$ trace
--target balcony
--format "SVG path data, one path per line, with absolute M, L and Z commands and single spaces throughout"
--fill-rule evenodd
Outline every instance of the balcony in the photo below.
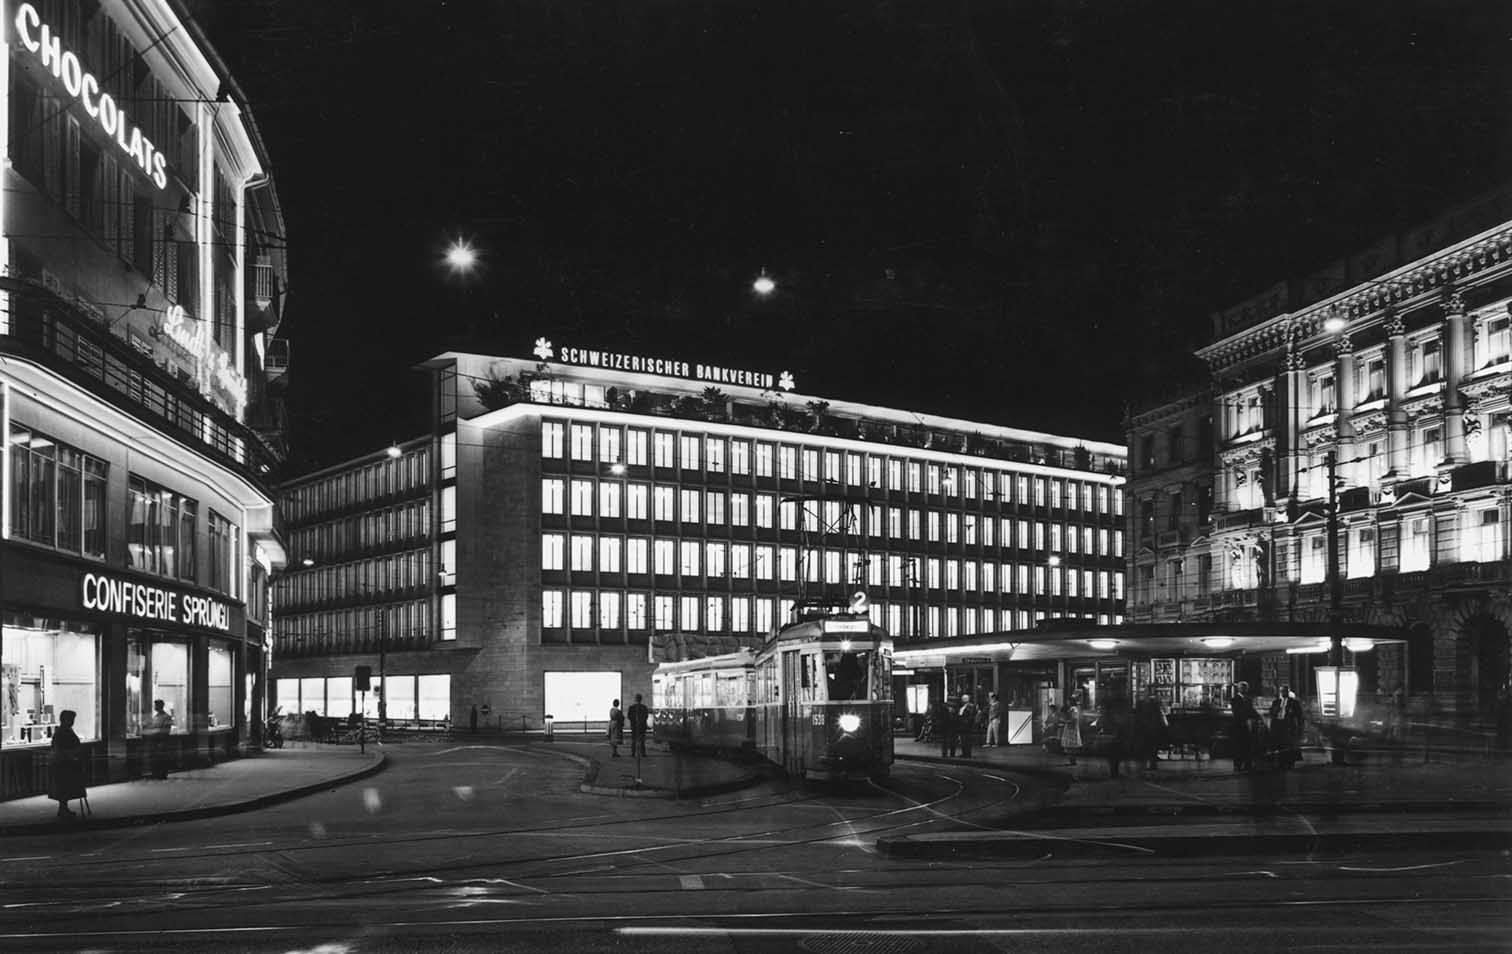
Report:
M 0 349 L 33 360 L 117 407 L 203 453 L 208 458 L 260 486 L 282 461 L 256 432 L 208 400 L 195 389 L 110 332 L 108 328 L 48 290 L 14 279 L 0 279 L 0 288 L 12 294 L 8 336 L 0 337 Z

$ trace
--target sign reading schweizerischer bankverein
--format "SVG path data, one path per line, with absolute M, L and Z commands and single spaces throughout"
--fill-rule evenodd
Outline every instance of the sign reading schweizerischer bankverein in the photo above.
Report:
M 555 349 L 555 359 L 563 363 L 587 367 L 690 378 L 711 383 L 754 387 L 769 390 L 777 386 L 789 391 L 793 386 L 792 376 L 786 372 L 777 375 L 767 372 L 702 364 L 664 357 L 613 352 L 569 346 Z M 552 357 L 551 345 L 542 338 L 537 344 L 536 354 L 544 360 Z

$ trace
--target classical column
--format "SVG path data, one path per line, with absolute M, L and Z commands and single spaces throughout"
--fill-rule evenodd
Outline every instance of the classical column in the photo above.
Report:
M 1282 374 L 1276 388 L 1278 403 L 1277 450 L 1280 468 L 1276 506 L 1284 507 L 1297 499 L 1301 468 L 1307 465 L 1302 453 L 1301 440 L 1305 393 L 1305 359 L 1294 337 L 1288 339 Z
M 1463 418 L 1465 401 L 1459 389 L 1469 362 L 1466 356 L 1468 340 L 1465 307 L 1462 293 L 1452 288 L 1446 296 L 1444 305 L 1445 313 L 1443 336 L 1445 444 L 1445 464 L 1463 464 L 1467 459 Z
M 1355 457 L 1354 432 L 1351 417 L 1355 404 L 1355 359 L 1352 343 L 1347 333 L 1341 333 L 1335 343 L 1336 357 L 1335 380 L 1337 447 L 1338 457 L 1342 460 L 1351 460 Z
M 1407 477 L 1409 465 L 1409 433 L 1407 416 L 1402 406 L 1402 400 L 1407 388 L 1407 372 L 1406 329 L 1405 322 L 1400 315 L 1391 314 L 1385 326 L 1388 342 L 1387 369 L 1387 475 L 1396 478 Z

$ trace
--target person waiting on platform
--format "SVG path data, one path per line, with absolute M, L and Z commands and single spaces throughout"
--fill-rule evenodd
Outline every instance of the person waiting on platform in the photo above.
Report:
M 993 692 L 989 697 L 988 720 L 984 748 L 1000 746 L 1002 703 L 997 693 Z

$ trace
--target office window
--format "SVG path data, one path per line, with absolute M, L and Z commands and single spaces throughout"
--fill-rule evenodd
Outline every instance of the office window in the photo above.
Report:
M 549 459 L 558 459 L 563 456 L 564 440 L 564 428 L 561 423 L 553 422 L 542 422 L 542 457 Z
M 756 496 L 756 524 L 758 528 L 770 529 L 773 525 L 774 496 L 766 494 L 761 494 Z
M 1346 561 L 1346 574 L 1348 578 L 1359 578 L 1373 576 L 1375 572 L 1375 532 L 1373 528 L 1356 528 L 1349 531 L 1347 536 L 1348 546 Z
M 680 601 L 680 624 L 683 630 L 689 632 L 697 631 L 699 627 L 699 598 L 694 596 L 683 596 Z
M 676 626 L 675 615 L 675 602 L 674 597 L 667 595 L 656 595 L 653 600 L 654 614 L 654 623 L 656 630 L 665 632 L 675 630 Z
M 921 515 L 919 510 L 913 509 L 908 510 L 908 539 L 913 540 L 917 540 L 921 539 Z
M 832 451 L 826 451 L 823 458 L 824 472 L 824 479 L 829 482 L 837 483 L 841 480 L 840 467 L 841 458 L 839 453 Z
M 1404 518 L 1402 522 L 1401 541 L 1400 568 L 1401 572 L 1414 572 L 1428 569 L 1431 562 L 1431 518 L 1427 516 Z
M 731 493 L 730 498 L 730 525 L 738 527 L 744 527 L 749 525 L 749 495 L 744 493 Z
M 655 574 L 669 576 L 675 574 L 675 541 L 659 539 L 653 542 Z
M 955 591 L 960 589 L 960 565 L 958 560 L 950 559 L 945 562 L 945 588 Z
M 1483 367 L 1507 362 L 1512 357 L 1512 330 L 1509 330 L 1509 318 L 1505 316 L 1498 316 L 1485 321 L 1477 343 L 1480 360 L 1476 366 Z
M 1078 484 L 1075 482 L 1066 482 L 1066 508 L 1069 510 L 1077 509 L 1078 503 Z M 1175 428 L 1177 442 L 1179 442 L 1179 428 Z
M 680 572 L 683 577 L 699 576 L 700 560 L 700 544 L 695 541 L 681 541 L 679 546 L 680 558 Z
M 620 594 L 616 592 L 599 592 L 597 596 L 599 607 L 599 629 L 612 631 L 620 628 Z
M 928 540 L 932 542 L 940 541 L 940 513 L 932 511 L 927 514 L 927 526 Z
M 653 441 L 654 466 L 660 468 L 671 468 L 675 466 L 674 455 L 674 435 L 666 432 L 656 432 Z
M 599 484 L 600 498 L 599 516 L 606 518 L 618 518 L 621 514 L 621 486 L 618 482 L 606 481 Z
M 565 545 L 565 537 L 561 534 L 543 534 L 541 538 L 542 552 L 542 559 L 541 566 L 543 570 L 560 570 L 564 569 Z
M 852 486 L 862 486 L 862 458 L 859 454 L 847 453 L 846 458 L 846 482 Z
M 571 449 L 571 458 L 576 461 L 593 461 L 593 425 L 574 424 L 570 426 Z
M 571 570 L 576 571 L 591 571 L 593 567 L 594 537 L 585 535 L 573 535 L 570 542 L 571 546 Z
M 645 466 L 647 462 L 647 451 L 648 435 L 645 430 L 636 428 L 627 428 L 626 433 L 626 439 L 625 464 L 632 466 Z
M 770 598 L 757 598 L 754 603 L 755 609 L 755 632 L 768 633 L 774 631 L 774 601 Z
M 575 516 L 593 516 L 593 500 L 594 486 L 591 480 L 573 480 L 570 485 L 571 497 L 571 513 Z
M 941 493 L 941 471 L 938 465 L 932 463 L 925 466 L 925 471 L 926 485 L 926 491 L 930 494 L 937 494 Z
M 746 597 L 735 597 L 731 600 L 730 611 L 730 626 L 732 632 L 743 633 L 750 632 L 751 617 L 750 612 L 750 599 Z
M 882 485 L 882 478 L 883 458 L 875 456 L 868 455 L 866 459 L 867 485 L 871 487 L 880 489 Z
M 781 444 L 778 448 L 778 476 L 782 479 L 794 479 L 797 475 L 797 452 L 795 447 Z
M 801 451 L 801 465 L 802 471 L 801 476 L 804 481 L 817 481 L 819 477 L 819 451 L 812 449 L 806 448 Z
M 750 575 L 751 547 L 746 544 L 731 544 L 730 549 L 730 576 L 735 579 L 748 579 Z
M 724 618 L 725 598 L 720 596 L 708 596 L 705 601 L 705 626 L 708 632 L 722 632 L 724 628 Z
M 1042 551 L 1046 549 L 1046 525 L 1042 522 L 1038 522 L 1034 524 L 1034 549 L 1037 551 Z
M 680 465 L 682 469 L 691 470 L 699 468 L 700 450 L 700 439 L 696 436 L 682 435 L 680 445 Z
M 823 502 L 823 531 L 827 533 L 838 532 L 842 529 L 841 514 L 841 501 L 828 500 Z
M 772 580 L 775 573 L 775 549 L 770 546 L 758 546 L 755 550 L 754 560 L 755 566 L 755 575 L 758 580 Z
M 592 601 L 592 593 L 575 591 L 570 594 L 571 610 L 571 628 L 584 630 L 593 628 Z
M 982 543 L 984 547 L 994 547 L 995 529 L 997 522 L 995 519 L 989 516 L 983 516 L 981 522 L 981 527 Z
M 1501 560 L 1504 548 L 1499 510 L 1494 506 L 1470 510 L 1466 515 L 1467 531 L 1463 539 L 1463 559 L 1469 562 L 1495 562 Z
M 792 500 L 782 500 L 779 505 L 779 525 L 781 530 L 797 530 L 797 502 Z
M 921 489 L 921 465 L 916 462 L 910 462 L 907 464 L 908 486 L 907 488 L 910 493 L 918 493 Z
M 898 507 L 889 507 L 887 513 L 887 536 L 891 539 L 902 539 L 903 535 L 902 530 L 902 510 Z
M 559 590 L 542 590 L 542 628 L 552 629 L 561 628 L 563 624 L 563 592 Z
M 880 538 L 882 532 L 883 522 L 883 511 L 881 505 L 868 505 L 867 518 L 867 535 Z
M 771 477 L 773 473 L 773 445 L 766 443 L 756 443 L 755 448 L 755 475 L 759 477 Z
M 1058 524 L 1052 524 L 1049 528 L 1050 532 L 1049 545 L 1049 549 L 1053 552 L 1058 553 L 1062 551 L 1062 527 Z
M 649 494 L 647 485 L 641 484 L 629 484 L 626 488 L 626 517 L 633 520 L 645 520 L 648 516 L 648 498 Z
M 624 463 L 621 459 L 621 430 L 616 426 L 600 425 L 599 434 L 599 460 L 607 464 Z
M 824 570 L 824 582 L 831 584 L 837 584 L 845 581 L 842 573 L 841 552 L 833 550 L 825 550 L 823 558 Z
M 902 556 L 897 554 L 889 554 L 887 558 L 887 582 L 889 586 L 900 587 L 904 584 L 903 561 Z
M 1418 442 L 1414 471 L 1415 476 L 1428 476 L 1434 473 L 1438 464 L 1443 460 L 1444 455 L 1442 443 L 1442 426 L 1436 425 L 1418 430 Z
M 725 471 L 725 443 L 723 438 L 715 437 L 706 437 L 704 442 L 705 464 L 705 469 L 710 472 L 721 473 Z
M 1417 385 L 1434 383 L 1440 381 L 1442 377 L 1442 357 L 1440 341 L 1435 338 L 1421 343 L 1418 352 L 1417 368 L 1418 366 Z
M 779 580 L 787 582 L 797 581 L 797 552 L 795 548 L 789 547 L 783 547 L 778 550 Z
M 725 497 L 723 493 L 718 491 L 708 491 L 705 496 L 706 510 L 706 523 L 712 526 L 723 525 L 725 521 Z
M 626 548 L 626 570 L 632 574 L 646 574 L 649 570 L 648 558 L 649 552 L 649 541 L 644 538 L 632 538 L 627 541 Z
M 1034 506 L 1039 507 L 1045 506 L 1046 500 L 1046 480 L 1040 476 L 1033 479 L 1033 498 Z
M 698 523 L 701 518 L 701 509 L 700 490 L 682 489 L 680 493 L 681 501 L 681 520 L 685 523 Z
M 941 585 L 941 561 L 935 557 L 931 557 L 926 560 L 926 580 L 927 586 L 931 589 L 938 589 Z
M 880 587 L 883 583 L 883 575 L 884 565 L 882 557 L 877 554 L 869 554 L 865 559 L 867 570 L 867 584 L 872 587 Z
M 996 564 L 992 562 L 983 562 L 981 565 L 981 589 L 983 593 L 993 593 L 996 589 Z
M 977 542 L 977 531 L 978 519 L 976 515 L 972 514 L 965 514 L 963 518 L 964 542 L 967 545 L 975 545 Z
M 963 475 L 962 496 L 968 499 L 975 499 L 978 495 L 978 473 L 975 468 L 964 468 Z M 986 485 L 985 480 L 982 485 L 985 491 Z
M 1049 481 L 1049 505 L 1053 508 L 1061 508 L 1062 482 L 1058 479 L 1053 479 Z
M 952 544 L 959 542 L 959 525 L 960 519 L 958 514 L 952 513 L 948 513 L 945 519 L 945 542 Z
M 212 510 L 208 514 L 209 587 L 231 596 L 238 595 L 241 579 L 241 541 L 237 525 Z
M 748 475 L 750 471 L 750 442 L 732 439 L 730 443 L 731 473 L 739 475 Z
M 963 562 L 962 567 L 962 581 L 964 590 L 968 592 L 975 592 L 977 589 L 977 565 L 976 561 L 968 560 Z
M 563 479 L 542 479 L 542 514 L 564 514 L 564 505 L 565 488 Z
M 601 573 L 620 573 L 621 566 L 622 540 L 617 537 L 604 537 L 599 539 L 599 569 Z
M 902 468 L 901 461 L 894 459 L 887 459 L 888 489 L 896 491 L 901 490 L 903 486 L 902 479 Z
M 646 629 L 647 598 L 645 594 L 634 593 L 625 595 L 625 604 L 626 625 L 629 630 L 637 631 Z
M 658 521 L 671 522 L 675 520 L 674 505 L 674 488 L 665 486 L 655 486 L 653 490 L 653 507 L 654 519 Z
M 811 547 L 803 550 L 801 557 L 804 579 L 808 582 L 820 582 L 822 574 L 822 563 L 819 549 Z
M 726 544 L 718 542 L 705 543 L 705 576 L 722 579 L 726 574 Z

